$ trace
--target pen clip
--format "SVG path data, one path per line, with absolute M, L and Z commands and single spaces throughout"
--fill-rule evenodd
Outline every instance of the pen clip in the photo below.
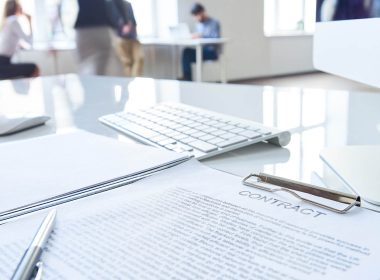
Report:
M 43 262 L 41 261 L 37 263 L 36 266 L 36 273 L 34 279 L 35 280 L 41 280 L 42 278 L 43 266 Z
M 257 184 L 249 181 L 252 177 L 258 178 L 257 183 L 269 183 L 265 181 L 261 180 L 260 175 L 252 174 L 243 179 L 243 185 L 256 188 L 265 191 L 273 193 L 276 192 L 286 192 L 292 195 L 298 199 L 305 202 L 339 214 L 344 214 L 346 213 L 355 206 L 361 206 L 361 201 L 360 196 L 355 196 L 318 187 L 293 181 L 298 184 L 297 190 L 301 192 L 316 196 L 319 196 L 337 202 L 349 205 L 346 208 L 342 209 L 335 208 L 300 196 L 298 193 L 292 190 L 288 186 L 284 186 L 271 184 L 271 185 L 278 186 L 278 188 L 272 188 Z

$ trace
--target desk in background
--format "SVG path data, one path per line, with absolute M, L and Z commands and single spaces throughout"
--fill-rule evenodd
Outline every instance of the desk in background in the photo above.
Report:
M 37 42 L 33 44 L 32 48 L 28 49 L 24 49 L 16 55 L 17 60 L 21 61 L 25 61 L 37 63 L 44 75 L 57 75 L 62 73 L 66 71 L 62 67 L 63 61 L 67 65 L 67 61 L 64 61 L 67 58 L 67 54 L 73 58 L 69 60 L 74 64 L 69 68 L 76 69 L 75 62 L 74 52 L 76 48 L 75 42 L 71 41 L 54 41 L 50 42 Z M 49 69 L 48 64 L 49 58 L 53 59 L 52 60 L 52 66 L 48 72 L 44 69 Z M 74 70 L 69 72 L 75 72 Z M 40 68 L 43 67 L 43 69 Z
M 45 113 L 53 118 L 47 125 L 7 137 L 0 137 L 0 143 L 44 135 L 64 132 L 76 128 L 111 137 L 124 141 L 134 141 L 102 125 L 97 120 L 100 116 L 120 111 L 146 107 L 164 101 L 179 102 L 259 122 L 291 131 L 293 135 L 290 145 L 284 148 L 262 143 L 202 161 L 208 166 L 241 176 L 247 175 L 251 171 L 259 171 L 322 185 L 326 183 L 337 188 L 343 187 L 336 177 L 320 160 L 319 153 L 325 147 L 334 147 L 348 145 L 380 145 L 380 93 L 367 93 L 295 88 L 281 88 L 254 86 L 193 83 L 147 79 L 133 79 L 89 76 L 65 75 L 26 80 L 4 81 L 0 82 L 0 113 L 15 113 L 16 109 L 38 113 Z
M 55 42 L 46 42 L 34 43 L 33 46 L 32 50 L 37 51 L 41 51 L 49 53 L 53 58 L 54 67 L 54 71 L 55 75 L 56 75 L 60 74 L 59 63 L 59 53 L 62 52 L 74 51 L 76 48 L 76 46 L 75 42 L 69 41 L 59 41 Z
M 18 60 L 24 61 L 32 61 L 36 63 L 41 67 L 44 66 L 43 75 L 56 75 L 64 73 L 73 73 L 77 71 L 75 53 L 76 45 L 74 41 L 64 41 L 60 42 L 47 42 L 35 43 L 31 49 L 22 51 L 18 56 Z M 143 45 L 147 47 L 164 46 L 171 48 L 171 62 L 168 60 L 168 66 L 170 62 L 173 73 L 173 78 L 177 78 L 178 68 L 178 58 L 180 58 L 178 47 L 194 47 L 196 50 L 196 71 L 195 80 L 201 82 L 203 77 L 202 72 L 203 59 L 202 56 L 202 47 L 207 44 L 219 44 L 223 50 L 225 44 L 230 40 L 225 38 L 213 39 L 174 39 L 152 38 L 144 38 L 140 40 Z M 227 83 L 227 74 L 226 70 L 227 66 L 225 54 L 222 52 L 219 59 L 220 65 L 220 79 L 223 83 Z M 52 68 L 48 72 L 46 65 L 47 61 L 45 56 L 49 55 L 52 59 Z M 156 56 L 154 50 L 152 58 L 155 65 Z M 118 73 L 111 73 L 114 75 L 118 75 L 123 76 L 122 72 Z
M 181 46 L 184 47 L 194 47 L 196 51 L 196 70 L 195 81 L 202 82 L 202 71 L 203 57 L 202 49 L 204 45 L 213 44 L 220 45 L 223 50 L 225 44 L 230 40 L 226 38 L 212 38 L 190 39 L 178 39 L 148 38 L 144 38 L 139 40 L 143 45 L 150 46 L 148 45 L 157 46 L 169 46 L 173 47 L 172 54 L 172 60 L 174 64 L 176 61 L 176 56 L 179 56 L 178 52 L 177 47 Z M 219 58 L 221 64 L 220 68 L 221 74 L 221 82 L 225 83 L 227 82 L 226 69 L 226 59 L 224 53 L 222 52 Z M 178 71 L 176 65 L 173 65 L 173 68 L 176 74 Z

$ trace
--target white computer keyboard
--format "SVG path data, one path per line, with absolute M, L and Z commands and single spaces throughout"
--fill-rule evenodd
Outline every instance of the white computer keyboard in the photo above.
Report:
M 180 153 L 188 153 L 199 159 L 203 159 L 256 143 L 263 141 L 267 141 L 282 146 L 286 146 L 290 141 L 290 133 L 287 131 L 281 131 L 270 127 L 266 127 L 259 123 L 248 121 L 190 106 L 176 103 L 162 103 L 147 109 L 119 113 L 103 116 L 99 120 L 104 124 L 147 144 L 168 149 Z

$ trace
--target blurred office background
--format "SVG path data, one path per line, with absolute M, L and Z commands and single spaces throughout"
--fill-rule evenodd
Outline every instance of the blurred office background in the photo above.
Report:
M 312 59 L 313 55 L 313 35 L 316 19 L 316 0 L 202 0 L 201 2 L 206 8 L 209 15 L 221 22 L 222 36 L 230 39 L 223 50 L 226 60 L 228 81 L 245 83 L 269 84 L 290 86 L 294 84 L 315 87 L 361 87 L 358 84 L 323 74 L 313 74 L 298 76 L 293 76 L 289 79 L 284 79 L 280 77 L 315 72 Z M 16 55 L 16 61 L 32 61 L 38 64 L 42 75 L 49 75 L 69 73 L 74 73 L 78 71 L 75 53 L 75 32 L 73 27 L 75 22 L 78 10 L 77 0 L 20 0 L 25 12 L 31 15 L 34 32 L 33 37 L 34 42 L 37 47 L 33 50 L 23 50 Z M 187 23 L 193 31 L 194 21 L 190 13 L 194 0 L 129 0 L 133 6 L 138 24 L 138 33 L 140 38 L 169 37 L 169 27 L 183 23 Z M 175 79 L 181 76 L 181 49 L 170 46 L 144 45 L 145 60 L 144 77 Z M 219 61 L 209 63 L 205 62 L 203 66 L 203 80 L 208 81 L 219 81 Z M 110 65 L 107 74 L 120 76 L 124 75 L 119 67 Z M 54 51 L 48 48 L 52 45 L 58 46 Z

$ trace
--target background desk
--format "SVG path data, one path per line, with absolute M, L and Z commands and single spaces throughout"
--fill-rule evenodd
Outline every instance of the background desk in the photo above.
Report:
M 192 47 L 197 50 L 197 54 L 196 72 L 194 76 L 197 81 L 208 79 L 215 81 L 227 82 L 227 67 L 226 58 L 223 51 L 216 65 L 209 65 L 211 71 L 204 74 L 202 55 L 202 47 L 206 44 L 217 44 L 223 47 L 229 40 L 225 38 L 215 39 L 179 39 L 175 40 L 171 39 L 155 38 L 144 38 L 140 40 L 144 46 L 146 58 L 145 59 L 146 64 L 144 71 L 147 76 L 154 77 L 177 79 L 179 74 L 178 67 L 180 63 L 181 55 L 179 51 L 180 47 Z M 45 76 L 56 75 L 66 73 L 74 73 L 78 72 L 76 52 L 76 45 L 74 41 L 71 42 L 56 42 L 36 43 L 32 49 L 24 50 L 16 55 L 19 62 L 36 62 L 40 67 L 41 73 Z M 109 76 L 125 76 L 120 63 L 111 59 L 108 71 Z M 219 66 L 219 74 L 217 68 L 213 66 Z
M 74 128 L 78 128 L 126 141 L 132 140 L 100 124 L 97 120 L 100 116 L 120 111 L 146 107 L 163 101 L 180 102 L 239 117 L 290 130 L 293 134 L 291 144 L 284 149 L 269 144 L 261 143 L 203 161 L 207 165 L 242 177 L 252 171 L 262 171 L 309 182 L 321 184 L 325 183 L 340 189 L 342 185 L 319 158 L 319 152 L 325 147 L 335 147 L 347 145 L 380 145 L 380 94 L 293 88 L 280 88 L 252 86 L 193 83 L 147 79 L 131 79 L 68 75 L 25 80 L 0 82 L 0 113 L 15 113 L 16 109 L 47 114 L 53 118 L 46 126 L 40 127 L 8 137 L 0 137 L 0 143 L 49 134 L 65 132 Z
M 16 54 L 16 59 L 21 62 L 32 62 L 37 63 L 41 70 L 43 75 L 52 74 L 57 75 L 65 71 L 65 67 L 61 66 L 67 64 L 67 57 L 73 55 L 76 48 L 75 42 L 65 41 L 60 42 L 56 41 L 54 42 L 39 42 L 33 44 L 32 48 L 28 49 L 24 49 L 20 52 Z M 74 57 L 68 61 L 75 62 Z M 49 64 L 49 60 L 51 61 Z
M 220 45 L 222 49 L 225 44 L 230 40 L 226 38 L 220 38 L 210 39 L 206 38 L 196 39 L 174 39 L 152 38 L 144 38 L 139 41 L 144 45 L 154 45 L 152 46 L 160 45 L 178 47 L 178 46 L 189 47 L 194 47 L 196 50 L 196 76 L 195 80 L 198 82 L 202 82 L 202 69 L 203 57 L 202 49 L 204 45 L 215 44 Z M 222 52 L 219 58 L 221 65 L 221 80 L 224 84 L 227 82 L 226 69 L 226 62 L 225 57 Z M 172 60 L 174 64 L 176 60 L 175 56 L 179 56 L 177 49 L 173 49 L 173 55 Z M 176 66 L 173 66 L 173 69 L 176 69 Z
M 33 45 L 33 50 L 37 51 L 41 51 L 49 53 L 53 58 L 54 67 L 54 71 L 55 75 L 56 75 L 60 74 L 59 61 L 59 55 L 57 55 L 61 52 L 68 52 L 76 50 L 76 46 L 75 42 L 52 42 L 50 43 L 37 43 Z

